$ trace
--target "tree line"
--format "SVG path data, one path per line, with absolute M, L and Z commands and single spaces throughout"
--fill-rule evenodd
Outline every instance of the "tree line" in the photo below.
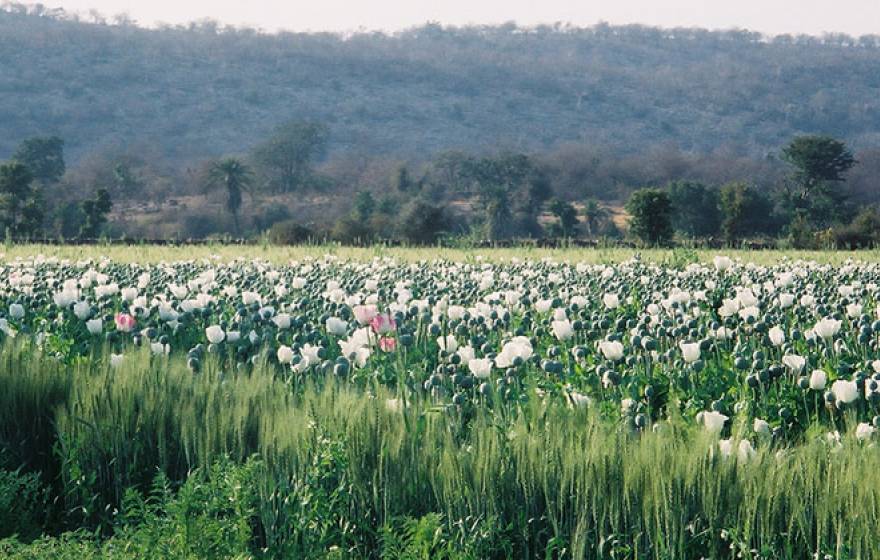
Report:
M 880 233 L 880 217 L 875 206 L 855 203 L 866 194 L 848 189 L 848 178 L 861 164 L 844 142 L 827 136 L 799 135 L 781 148 L 778 159 L 783 169 L 757 179 L 746 176 L 715 184 L 691 178 L 687 166 L 680 169 L 664 184 L 621 185 L 613 198 L 598 199 L 589 184 L 572 185 L 573 171 L 554 155 L 503 151 L 488 154 L 446 150 L 423 162 L 378 166 L 380 175 L 369 184 L 362 177 L 350 182 L 342 169 L 319 162 L 326 152 L 330 130 L 326 124 L 310 121 L 290 121 L 245 153 L 202 161 L 191 173 L 188 189 L 193 196 L 218 207 L 208 214 L 182 213 L 190 228 L 211 224 L 204 232 L 191 229 L 186 237 L 220 236 L 251 237 L 266 234 L 279 243 L 330 240 L 348 243 L 365 243 L 394 240 L 415 244 L 430 244 L 439 241 L 492 241 L 548 238 L 565 239 L 628 239 L 650 245 L 683 242 L 736 244 L 747 239 L 780 239 L 794 247 L 873 246 Z M 102 235 L 139 237 L 138 229 L 127 230 L 127 215 L 135 212 L 129 200 L 143 197 L 147 186 L 139 168 L 124 158 L 102 162 L 97 172 L 66 168 L 63 139 L 49 135 L 22 140 L 10 161 L 0 166 L 0 224 L 10 238 L 95 238 Z M 320 221 L 299 219 L 286 208 L 310 197 L 327 198 L 333 207 Z M 165 206 L 157 206 L 159 215 L 176 212 L 173 193 Z M 121 201 L 114 213 L 114 198 Z

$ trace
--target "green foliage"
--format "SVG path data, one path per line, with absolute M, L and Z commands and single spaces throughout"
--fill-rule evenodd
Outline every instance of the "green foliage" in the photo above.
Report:
M 406 165 L 400 165 L 392 177 L 392 186 L 398 191 L 402 193 L 407 193 L 419 187 L 419 183 L 411 178 L 409 171 Z
M 403 213 L 398 228 L 401 239 L 413 245 L 426 245 L 435 243 L 440 236 L 449 229 L 450 221 L 443 207 L 433 205 L 421 200 L 416 200 L 407 207 Z
M 478 158 L 465 158 L 455 164 L 461 180 L 472 189 L 479 199 L 483 216 L 483 226 L 486 237 L 491 240 L 505 239 L 516 236 L 533 236 L 539 233 L 540 228 L 537 223 L 536 218 L 542 203 L 550 194 L 550 189 L 545 176 L 528 156 L 520 153 L 502 152 L 495 156 Z
M 734 182 L 722 186 L 719 193 L 719 203 L 723 218 L 721 226 L 722 232 L 726 241 L 731 244 L 748 236 L 758 233 L 773 233 L 772 205 L 767 197 L 753 187 L 741 182 Z
M 34 236 L 40 231 L 43 216 L 41 192 L 33 186 L 33 175 L 27 166 L 17 161 L 13 161 L 0 165 L 0 220 L 0 224 L 15 237 L 29 237 Z
M 252 523 L 256 511 L 259 462 L 248 461 L 238 467 L 225 458 L 221 458 L 208 468 L 193 471 L 177 492 L 172 491 L 172 484 L 163 473 L 157 475 L 146 499 L 137 491 L 128 490 L 123 497 L 120 514 L 114 521 L 114 540 L 121 541 L 127 553 L 137 558 L 218 558 L 237 559 L 251 557 Z
M 49 489 L 44 486 L 37 473 L 25 473 L 20 469 L 14 471 L 0 470 L 0 538 L 15 536 L 23 540 L 28 541 L 37 537 L 42 533 L 49 504 Z
M 209 167 L 206 184 L 207 188 L 223 188 L 226 192 L 226 209 L 233 218 L 236 234 L 240 229 L 238 216 L 242 201 L 243 192 L 249 191 L 253 181 L 253 174 L 249 167 L 240 160 L 235 158 L 226 158 L 215 162 Z
M 16 541 L 0 541 L 3 558 L 41 558 L 296 557 L 482 558 L 543 557 L 735 558 L 741 551 L 754 549 L 766 558 L 805 558 L 817 550 L 837 558 L 879 558 L 873 511 L 878 498 L 880 459 L 873 448 L 858 444 L 850 431 L 840 452 L 830 454 L 823 432 L 777 454 L 774 445 L 761 445 L 749 464 L 717 456 L 717 439 L 690 427 L 673 413 L 660 430 L 637 433 L 598 418 L 599 410 L 571 409 L 562 400 L 533 398 L 519 407 L 481 407 L 442 411 L 429 400 L 412 400 L 401 411 L 387 408 L 386 399 L 400 394 L 319 376 L 295 388 L 278 378 L 273 368 L 260 365 L 247 374 L 226 374 L 209 361 L 199 375 L 193 375 L 179 359 L 135 360 L 113 371 L 94 358 L 70 368 L 35 351 L 0 349 L 0 380 L 15 393 L 1 395 L 0 425 L 7 434 L 10 426 L 42 426 L 61 440 L 57 460 L 78 465 L 77 478 L 65 477 L 57 493 L 76 498 L 106 520 L 104 537 L 85 532 L 23 544 Z M 732 435 L 750 433 L 748 414 L 732 419 Z M 40 437 L 29 440 L 28 452 L 38 456 L 46 442 Z M 22 395 L 40 396 L 24 407 Z M 61 406 L 47 396 L 61 392 Z M 95 477 L 83 488 L 78 480 Z
M 611 213 L 595 199 L 589 199 L 585 201 L 582 211 L 584 219 L 584 226 L 589 237 L 595 237 L 601 235 L 605 235 L 611 237 L 618 237 L 619 233 L 615 225 L 611 219 Z
M 384 560 L 420 560 L 465 559 L 474 560 L 492 558 L 511 557 L 513 550 L 510 535 L 504 534 L 503 528 L 497 526 L 497 521 L 467 518 L 450 525 L 438 513 L 430 513 L 418 518 L 407 517 L 393 520 L 382 528 L 380 535 L 381 550 L 379 556 Z
M 354 209 L 355 217 L 360 220 L 365 222 L 371 219 L 376 208 L 376 202 L 371 192 L 367 191 L 358 191 L 355 197 L 354 204 Z
M 832 184 L 844 181 L 844 176 L 856 163 L 854 156 L 843 142 L 824 136 L 797 136 L 782 150 L 782 159 L 794 168 L 791 178 L 795 188 L 787 190 L 784 200 L 788 210 L 801 215 L 814 226 L 826 227 L 842 216 L 843 203 L 846 197 L 840 190 L 832 188 Z
M 558 220 L 558 224 L 554 224 L 559 229 L 555 233 L 561 237 L 571 237 L 575 235 L 578 222 L 577 211 L 571 203 L 558 199 L 553 199 L 550 204 L 550 210 Z
M 626 208 L 631 217 L 630 226 L 630 232 L 645 244 L 652 245 L 665 245 L 671 241 L 673 234 L 671 222 L 672 214 L 672 205 L 668 194 L 664 191 L 656 189 L 643 189 L 634 192 L 627 201 Z
M 261 143 L 254 149 L 253 156 L 265 178 L 266 186 L 271 190 L 278 192 L 290 192 L 307 185 L 311 178 L 313 160 L 322 155 L 326 147 L 329 132 L 325 125 L 313 122 L 292 121 L 277 128 L 269 139 Z
M 721 216 L 719 210 L 719 197 L 718 190 L 697 182 L 685 181 L 676 181 L 669 184 L 668 188 L 673 210 L 672 223 L 675 230 L 689 237 L 709 237 L 718 235 L 721 223 Z
M 112 201 L 109 192 L 105 189 L 99 189 L 96 193 L 94 199 L 87 199 L 80 204 L 83 220 L 79 233 L 80 237 L 96 239 L 100 234 L 103 227 L 107 221 L 107 214 L 112 210 Z
M 124 194 L 134 194 L 141 190 L 143 186 L 143 181 L 137 175 L 130 163 L 124 161 L 116 164 L 113 169 L 113 175 L 115 182 L 115 187 L 118 192 Z
M 57 183 L 65 173 L 65 164 L 63 152 L 64 141 L 56 135 L 49 137 L 36 137 L 24 140 L 12 156 L 13 160 L 23 163 L 30 171 L 34 179 L 44 184 L 50 184 Z
M 797 136 L 782 151 L 782 159 L 795 168 L 794 174 L 797 181 L 807 191 L 817 186 L 822 182 L 839 182 L 843 180 L 843 175 L 855 165 L 856 161 L 852 154 L 847 148 L 844 142 L 825 136 Z
M 868 248 L 875 247 L 880 239 L 880 212 L 877 207 L 870 206 L 862 209 L 855 217 L 851 223 L 834 229 L 834 239 L 836 247 L 842 249 L 849 249 Z
M 314 233 L 312 230 L 295 220 L 286 220 L 273 224 L 268 231 L 268 235 L 270 242 L 276 245 L 290 245 L 303 244 L 308 242 L 314 238 Z

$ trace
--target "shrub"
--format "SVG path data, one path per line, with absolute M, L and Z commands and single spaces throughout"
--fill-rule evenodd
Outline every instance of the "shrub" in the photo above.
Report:
M 48 489 L 44 487 L 37 473 L 26 473 L 17 471 L 0 471 L 0 537 L 7 537 L 15 535 L 24 540 L 28 540 L 38 537 L 42 531 L 43 523 L 48 503 Z
M 276 204 L 272 204 L 257 211 L 252 215 L 252 220 L 253 228 L 259 232 L 265 231 L 271 228 L 275 225 L 283 222 L 290 221 L 291 217 L 290 212 L 286 206 Z
M 430 204 L 423 201 L 415 201 L 406 209 L 400 222 L 399 231 L 400 237 L 405 241 L 412 244 L 421 245 L 433 244 L 447 230 L 449 223 L 448 217 L 443 207 Z
M 348 215 L 338 220 L 334 225 L 331 231 L 330 235 L 333 240 L 346 244 L 365 244 L 370 242 L 375 238 L 374 233 L 369 223 L 361 220 L 353 215 Z
M 641 189 L 632 194 L 626 205 L 626 209 L 631 215 L 630 229 L 631 233 L 644 243 L 651 245 L 665 245 L 671 241 L 673 234 L 671 222 L 672 210 L 671 200 L 666 192 L 656 189 Z
M 838 227 L 833 230 L 834 240 L 835 246 L 840 249 L 848 249 L 869 248 L 874 246 L 880 238 L 880 213 L 876 207 L 869 207 L 862 210 L 853 220 L 850 224 Z
M 285 220 L 274 224 L 269 229 L 268 233 L 269 241 L 276 245 L 290 245 L 306 243 L 315 237 L 312 230 L 295 220 Z

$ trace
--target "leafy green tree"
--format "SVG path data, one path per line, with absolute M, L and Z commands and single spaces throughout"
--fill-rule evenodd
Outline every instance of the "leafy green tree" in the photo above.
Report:
M 575 233 L 578 222 L 577 210 L 571 203 L 558 199 L 554 199 L 550 204 L 550 210 L 559 221 L 559 232 L 562 237 L 572 237 Z
M 23 163 L 31 172 L 34 179 L 46 185 L 57 183 L 64 174 L 66 169 L 63 152 L 64 142 L 59 136 L 51 136 L 47 137 L 36 137 L 25 140 L 19 146 L 13 155 L 12 159 Z
M 33 173 L 24 163 L 13 161 L 0 165 L 0 210 L 4 229 L 14 236 L 19 237 L 33 237 L 40 231 L 43 217 L 43 205 L 39 190 L 33 187 Z
M 371 192 L 369 191 L 360 191 L 355 195 L 354 207 L 354 211 L 356 218 L 363 222 L 369 221 L 373 215 L 376 209 L 376 202 Z
M 96 193 L 95 198 L 83 201 L 80 206 L 84 219 L 79 233 L 81 238 L 96 238 L 100 236 L 103 227 L 107 221 L 107 216 L 112 208 L 112 200 L 109 192 L 105 189 L 99 189 Z
M 643 189 L 633 192 L 626 204 L 626 210 L 631 215 L 630 232 L 643 242 L 650 245 L 662 245 L 670 242 L 673 235 L 673 229 L 671 224 L 672 206 L 669 195 L 664 191 L 657 189 Z
M 399 211 L 400 205 L 399 201 L 394 196 L 385 194 L 387 195 L 380 198 L 376 207 L 376 211 L 384 215 L 391 216 L 395 214 Z
M 457 150 L 443 151 L 432 161 L 432 166 L 436 176 L 436 180 L 448 189 L 454 191 L 459 191 L 464 190 L 469 179 L 468 174 L 468 170 L 472 160 L 464 152 Z
M 143 184 L 142 180 L 138 177 L 128 162 L 121 162 L 114 166 L 113 174 L 116 184 L 116 188 L 118 192 L 123 194 L 136 193 L 142 188 Z
M 672 222 L 674 229 L 689 237 L 707 237 L 716 235 L 719 231 L 721 220 L 719 205 L 718 191 L 701 183 L 686 181 L 676 181 L 669 184 L 668 188 L 673 210 Z
M 211 188 L 225 188 L 227 196 L 226 208 L 233 218 L 235 232 L 239 233 L 239 211 L 242 204 L 243 192 L 249 191 L 253 181 L 253 174 L 249 167 L 237 158 L 227 158 L 214 162 L 209 168 L 206 187 Z
M 254 150 L 254 159 L 263 169 L 267 175 L 269 187 L 276 191 L 289 192 L 306 185 L 312 174 L 311 165 L 314 159 L 320 156 L 325 150 L 328 137 L 328 129 L 320 123 L 295 121 L 286 124 L 277 129 L 271 137 Z
M 405 193 L 409 192 L 418 186 L 418 182 L 413 180 L 406 165 L 402 165 L 397 168 L 394 174 L 392 181 L 394 188 L 401 193 Z
M 582 211 L 584 218 L 584 224 L 587 230 L 587 236 L 592 237 L 597 234 L 602 223 L 606 221 L 609 217 L 609 211 L 597 201 L 594 199 L 588 199 L 584 204 Z
M 475 188 L 485 216 L 485 232 L 488 238 L 493 240 L 509 238 L 517 233 L 517 228 L 513 218 L 513 208 L 511 202 L 511 197 L 521 198 L 528 206 L 533 200 L 533 193 L 529 191 L 531 184 L 528 180 L 533 177 L 534 169 L 531 160 L 525 154 L 503 153 L 498 156 L 467 160 L 463 165 L 463 176 L 467 178 Z M 532 206 L 530 211 L 536 215 L 539 208 Z
M 880 237 L 880 210 L 875 206 L 868 206 L 861 209 L 850 224 L 836 228 L 833 233 L 836 247 L 840 249 L 854 249 L 876 247 Z
M 733 182 L 722 186 L 719 193 L 719 205 L 722 216 L 721 230 L 726 242 L 733 243 L 749 236 L 774 233 L 775 228 L 772 213 L 772 205 L 769 199 L 753 187 L 741 182 Z
M 416 245 L 425 245 L 435 243 L 442 233 L 448 230 L 449 221 L 446 211 L 442 206 L 433 205 L 421 200 L 416 200 L 405 209 L 399 225 L 399 233 L 403 240 Z
M 793 213 L 802 215 L 811 224 L 818 227 L 826 227 L 833 222 L 842 218 L 846 196 L 840 189 L 833 188 L 833 184 L 843 182 L 845 174 L 857 163 L 853 155 L 844 143 L 830 137 L 812 135 L 795 137 L 782 151 L 782 159 L 793 168 L 790 184 L 784 194 L 784 206 Z

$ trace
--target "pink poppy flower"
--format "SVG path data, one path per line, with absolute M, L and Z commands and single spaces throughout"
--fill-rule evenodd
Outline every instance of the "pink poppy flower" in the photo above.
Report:
M 386 313 L 377 315 L 370 322 L 372 328 L 377 334 L 382 335 L 396 331 L 396 323 L 393 317 Z
M 132 315 L 125 313 L 118 313 L 115 318 L 115 323 L 117 330 L 124 332 L 131 332 L 134 328 L 136 324 L 136 320 Z
M 396 348 L 396 344 L 397 342 L 395 338 L 389 337 L 382 337 L 379 341 L 379 346 L 382 351 L 387 352 L 393 352 Z
M 353 307 L 353 314 L 360 325 L 364 326 L 371 323 L 371 322 L 379 313 L 376 305 L 368 304 L 370 305 L 357 305 Z

